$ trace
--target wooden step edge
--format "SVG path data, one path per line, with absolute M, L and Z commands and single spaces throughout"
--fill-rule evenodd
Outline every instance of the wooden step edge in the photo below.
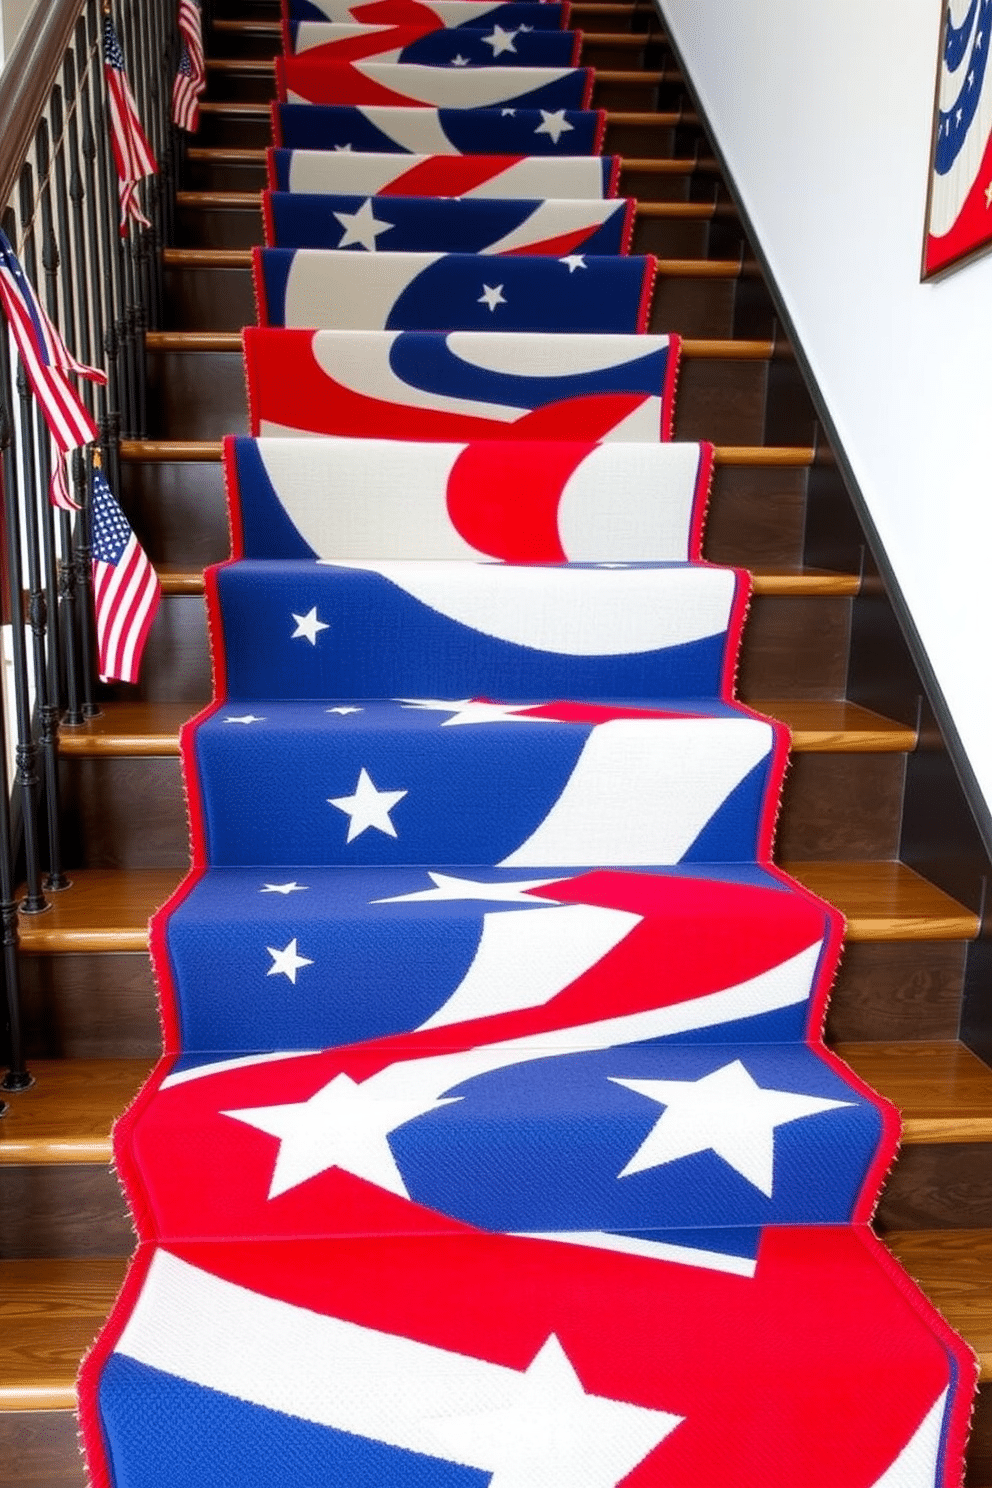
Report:
M 40 1260 L 0 1262 L 0 1291 L 4 1320 L 0 1346 L 0 1412 L 74 1410 L 76 1403 L 75 1383 L 79 1361 L 108 1314 L 125 1275 L 126 1259 L 82 1257 L 56 1261 Z M 980 1384 L 992 1383 L 992 1305 L 981 1271 L 992 1264 L 992 1229 L 976 1230 L 898 1231 L 885 1235 L 885 1242 L 954 1328 L 964 1336 L 978 1356 Z
M 267 163 L 267 150 L 259 148 L 213 147 L 189 147 L 186 152 L 186 159 L 210 165 L 235 164 L 249 164 L 263 166 Z M 621 161 L 621 170 L 642 173 L 664 173 L 668 162 L 651 157 L 645 158 L 622 156 Z M 678 113 L 643 116 L 654 124 L 661 120 L 668 127 L 675 127 L 683 120 Z M 698 163 L 709 169 L 717 169 L 717 162 L 707 159 Z
M 128 1107 L 150 1072 L 151 1061 L 139 1059 L 87 1060 L 32 1060 L 30 1067 L 36 1082 L 30 1090 L 10 1095 L 8 1112 L 0 1123 L 0 1170 L 4 1166 L 102 1166 L 112 1161 L 111 1129 L 120 1112 Z M 992 1071 L 961 1043 L 842 1043 L 835 1051 L 873 1089 L 901 1110 L 903 1145 L 992 1143 Z
M 592 44 L 601 44 L 624 49 L 642 49 L 649 44 L 657 44 L 660 39 L 656 33 L 624 31 L 618 32 L 583 32 L 583 41 Z M 225 35 L 230 34 L 262 38 L 271 38 L 278 43 L 276 51 L 281 52 L 282 26 L 277 22 L 227 21 L 219 20 L 212 23 L 213 29 Z M 273 65 L 274 57 L 268 58 L 231 59 L 221 66 L 235 67 L 246 62 Z M 611 7 L 600 7 L 594 14 L 605 14 Z M 581 26 L 569 26 L 570 30 L 582 30 Z M 573 7 L 573 14 L 577 20 L 576 11 L 580 7 Z
M 699 117 L 691 111 L 677 112 L 663 112 L 628 110 L 606 110 L 607 125 L 670 128 L 675 124 L 681 124 L 687 127 L 699 127 Z M 200 101 L 200 112 L 209 116 L 223 116 L 240 114 L 255 118 L 271 118 L 272 101 L 225 100 L 221 101 Z M 602 78 L 604 74 L 597 71 L 597 77 Z M 645 75 L 634 73 L 633 77 L 640 77 Z
M 210 191 L 178 191 L 175 198 L 177 206 L 188 210 L 203 211 L 251 210 L 261 212 L 261 193 L 257 191 L 247 192 L 214 190 Z M 684 220 L 707 220 L 714 215 L 714 202 L 644 201 L 637 204 L 635 214 L 639 219 Z M 670 168 L 659 174 L 690 176 L 701 168 L 695 160 L 678 160 L 656 163 Z M 178 250 L 165 250 L 166 254 Z M 251 250 L 241 250 L 249 255 Z
M 211 463 L 220 461 L 222 454 L 222 442 L 209 440 L 123 440 L 119 448 L 120 458 L 127 463 L 148 462 L 152 463 L 181 462 Z M 815 450 L 802 446 L 715 446 L 715 463 L 718 467 L 737 466 L 752 468 L 808 467 L 814 462 Z M 204 344 L 191 345 L 187 342 L 171 349 L 191 351 L 234 351 L 240 349 L 240 336 L 213 335 L 203 337 Z M 782 585 L 789 585 L 788 570 L 781 570 Z M 845 586 L 854 583 L 853 577 L 844 576 Z M 777 582 L 770 571 L 768 584 Z M 844 592 L 859 592 L 845 587 Z
M 843 702 L 776 700 L 751 700 L 750 704 L 756 711 L 784 723 L 790 729 L 793 751 L 801 753 L 900 753 L 913 751 L 917 743 L 916 730 L 863 708 Z M 96 717 L 77 727 L 61 727 L 59 737 L 59 752 L 64 758 L 150 757 L 173 757 L 179 754 L 179 729 L 207 703 L 107 702 Z M 181 592 L 194 592 L 191 586 Z
M 821 897 L 836 905 L 847 918 L 847 939 L 851 942 L 928 941 L 964 941 L 976 938 L 981 924 L 977 915 L 899 862 L 864 861 L 782 863 L 782 868 Z M 50 908 L 42 914 L 19 917 L 20 947 L 25 954 L 59 954 L 147 950 L 147 923 L 152 913 L 171 895 L 181 875 L 166 869 L 91 869 L 72 871 L 73 888 L 50 896 Z
M 240 20 L 217 18 L 209 22 L 213 31 L 223 34 L 282 37 L 282 23 L 277 20 Z M 576 0 L 570 7 L 569 17 L 570 21 L 586 16 L 628 16 L 632 18 L 638 14 L 638 6 L 630 0 L 616 0 L 612 3 L 593 3 L 589 0 Z M 658 39 L 658 33 L 652 33 L 652 40 Z
M 251 249 L 163 249 L 162 261 L 165 268 L 200 270 L 223 269 L 236 269 L 247 272 L 251 270 L 252 254 Z M 655 270 L 656 277 L 698 279 L 737 280 L 742 274 L 742 266 L 738 260 L 692 259 L 657 259 Z
M 241 352 L 241 332 L 179 331 L 150 331 L 145 336 L 146 350 L 153 353 L 184 352 Z M 724 339 L 703 339 L 685 338 L 682 342 L 682 354 L 684 358 L 703 360 L 766 361 L 776 354 L 775 342 L 768 340 Z M 131 441 L 123 441 L 122 449 Z M 783 463 L 796 463 L 790 459 Z
M 275 69 L 275 58 L 208 58 L 205 63 L 207 71 L 222 75 L 273 76 Z M 595 83 L 618 84 L 658 85 L 664 81 L 675 81 L 676 75 L 674 70 L 651 71 L 626 69 L 602 69 L 596 66 L 594 73 Z M 602 39 L 602 33 L 590 33 L 590 40 L 599 43 Z M 619 33 L 625 36 L 629 33 Z

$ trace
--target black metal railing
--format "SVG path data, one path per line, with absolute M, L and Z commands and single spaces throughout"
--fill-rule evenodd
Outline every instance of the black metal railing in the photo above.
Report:
M 101 465 L 115 492 L 120 490 L 120 442 L 147 434 L 144 334 L 162 323 L 162 249 L 172 241 L 178 146 L 169 112 L 177 57 L 176 0 L 113 0 L 111 15 L 141 120 L 159 167 L 140 187 L 147 227 L 130 218 L 123 234 L 103 59 L 103 23 L 107 0 L 38 0 L 0 78 L 0 223 L 41 303 L 74 357 L 105 372 L 105 384 L 80 380 L 79 393 L 98 429 Z M 48 494 L 57 452 L 15 341 L 4 328 L 0 336 L 0 457 L 3 469 L 0 602 L 6 642 L 0 722 L 0 917 L 7 1023 L 4 1090 L 19 1090 L 31 1083 L 24 1056 L 19 1000 L 18 916 L 45 912 L 51 895 L 67 887 L 60 841 L 58 728 L 80 726 L 98 712 L 91 590 L 90 449 L 72 455 L 69 486 L 77 511 L 54 507 Z

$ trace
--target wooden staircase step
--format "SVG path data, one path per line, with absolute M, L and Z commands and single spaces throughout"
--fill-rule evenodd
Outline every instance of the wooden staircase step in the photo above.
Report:
M 846 916 L 848 942 L 904 941 L 909 940 L 967 941 L 976 937 L 981 927 L 978 916 L 900 862 L 852 861 L 783 862 L 782 868 L 814 892 L 829 900 Z M 20 946 L 26 954 L 65 954 L 75 952 L 146 951 L 149 916 L 167 900 L 181 877 L 174 869 L 152 868 L 120 870 L 102 869 L 72 870 L 72 888 L 50 896 L 50 908 L 40 915 L 19 916 Z
M 241 353 L 242 335 L 234 331 L 153 331 L 146 334 L 146 349 L 152 353 L 175 352 L 195 353 L 220 352 Z M 775 342 L 765 339 L 712 339 L 684 338 L 682 342 L 682 360 L 718 360 L 752 362 L 764 362 L 776 355 Z M 754 463 L 796 463 L 799 457 L 793 448 L 791 458 L 782 457 L 781 449 L 769 451 L 763 447 L 754 446 Z M 813 450 L 805 450 L 804 463 L 811 463 L 814 455 Z M 122 441 L 122 454 L 132 446 L 130 441 Z
M 916 729 L 845 701 L 787 700 L 753 702 L 755 709 L 786 724 L 792 734 L 792 747 L 795 752 L 902 752 L 916 748 Z M 148 756 L 174 756 L 179 754 L 178 731 L 200 706 L 183 702 L 150 702 L 110 701 L 101 704 L 101 712 L 84 725 L 60 728 L 59 754 L 67 757 Z M 195 574 L 181 575 L 192 584 Z M 178 592 L 196 592 L 190 587 Z
M 206 59 L 207 74 L 224 77 L 243 75 L 258 78 L 273 78 L 275 71 L 275 57 L 210 58 Z M 681 81 L 681 77 L 672 69 L 653 70 L 605 69 L 597 67 L 595 71 L 595 84 L 631 83 L 644 86 Z M 644 47 L 646 38 L 643 34 L 621 32 L 612 34 L 594 33 L 590 38 L 597 46 L 606 43 L 632 49 Z
M 32 1060 L 30 1068 L 36 1084 L 10 1098 L 8 1112 L 0 1123 L 0 1168 L 6 1165 L 105 1164 L 111 1160 L 110 1133 L 112 1124 L 133 1099 L 151 1068 L 147 1060 L 113 1059 L 70 1059 L 56 1061 Z
M 110 1132 L 114 1121 L 131 1102 L 150 1070 L 149 1061 L 141 1059 L 31 1060 L 30 1068 L 36 1083 L 30 1090 L 10 1095 L 8 1112 L 0 1123 L 0 1166 L 106 1164 L 112 1159 Z M 840 1043 L 835 1050 L 869 1085 L 900 1109 L 903 1145 L 992 1142 L 992 1071 L 961 1043 L 948 1041 L 928 1043 Z
M 75 1406 L 75 1381 L 79 1363 L 109 1311 L 125 1274 L 126 1263 L 116 1257 L 61 1260 L 0 1261 L 0 1412 L 70 1410 Z M 978 1356 L 982 1383 L 992 1382 L 992 1298 L 986 1280 L 992 1272 L 992 1230 L 932 1231 L 890 1233 L 885 1240 L 953 1327 L 962 1333 Z

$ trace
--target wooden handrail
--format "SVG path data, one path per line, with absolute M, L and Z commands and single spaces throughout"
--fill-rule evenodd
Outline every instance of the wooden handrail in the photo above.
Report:
M 0 77 L 0 137 L 3 147 L 0 163 L 0 205 L 5 204 L 13 192 L 40 118 L 72 38 L 74 28 L 83 10 L 84 0 L 47 0 L 31 10 Z

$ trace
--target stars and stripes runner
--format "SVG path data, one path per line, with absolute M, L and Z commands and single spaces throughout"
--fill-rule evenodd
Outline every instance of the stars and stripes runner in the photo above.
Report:
M 202 15 L 199 0 L 179 0 L 177 18 L 181 50 L 177 73 L 173 83 L 172 106 L 172 121 L 184 131 L 195 132 L 199 126 L 199 102 L 206 88 L 206 72 L 202 30 Z
M 111 143 L 118 179 L 120 210 L 120 232 L 122 236 L 126 233 L 129 221 L 133 219 L 141 226 L 151 226 L 141 207 L 139 184 L 146 176 L 157 173 L 157 163 L 142 125 L 135 100 L 127 77 L 123 55 L 110 13 L 105 13 L 103 24 L 104 71 L 107 87 Z
M 899 1135 L 896 1113 L 821 1043 L 824 1009 L 841 950 L 842 917 L 770 861 L 788 738 L 733 695 L 749 576 L 701 560 L 702 521 L 714 456 L 708 445 L 669 443 L 680 341 L 646 332 L 655 261 L 559 243 L 560 253 L 487 255 L 540 209 L 619 212 L 614 161 L 579 161 L 603 143 L 585 70 L 469 66 L 470 37 L 510 61 L 530 7 L 450 0 L 286 0 L 282 93 L 320 105 L 277 105 L 268 225 L 332 247 L 255 250 L 259 321 L 244 337 L 252 435 L 224 442 L 234 556 L 205 578 L 216 696 L 180 736 L 195 867 L 150 926 L 167 1052 L 114 1135 L 141 1245 L 124 1292 L 81 1378 L 83 1425 L 96 1488 L 332 1482 L 406 1488 L 957 1488 L 974 1363 L 866 1228 Z M 500 226 L 468 251 L 385 252 L 407 209 L 427 223 L 492 214 Z M 514 195 L 512 180 L 547 180 L 547 155 L 571 149 L 584 191 Z M 125 565 L 130 529 L 111 513 L 101 533 Z M 455 67 L 396 60 L 425 40 L 440 58 Z

